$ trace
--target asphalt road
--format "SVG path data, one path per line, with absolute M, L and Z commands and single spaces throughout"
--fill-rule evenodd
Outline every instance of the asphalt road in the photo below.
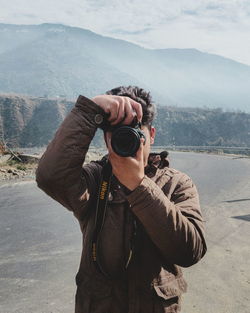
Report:
M 4 184 L 0 188 L 0 313 L 67 313 L 74 312 L 75 275 L 78 269 L 81 251 L 81 236 L 78 224 L 71 213 L 51 199 L 38 189 L 34 182 L 23 182 L 15 184 Z M 250 250 L 249 246 L 250 224 L 250 159 L 236 158 L 231 157 L 179 152 L 170 152 L 171 166 L 187 173 L 192 177 L 199 190 L 203 213 L 206 224 L 208 251 L 202 262 L 183 270 L 189 286 L 183 300 L 183 313 L 250 313 Z

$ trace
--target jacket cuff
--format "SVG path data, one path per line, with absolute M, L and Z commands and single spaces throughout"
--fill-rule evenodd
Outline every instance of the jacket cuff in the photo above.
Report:
M 79 95 L 79 96 L 76 103 L 74 109 L 73 107 L 73 111 L 76 109 L 82 111 L 89 122 L 97 127 L 101 127 L 102 123 L 103 124 L 106 114 L 104 110 L 93 101 L 85 96 Z
M 147 176 L 145 175 L 139 186 L 138 186 L 129 194 L 126 197 L 130 204 L 134 212 L 138 212 L 144 209 L 145 209 L 145 202 L 149 201 L 150 205 L 152 204 L 152 200 L 158 199 L 159 198 L 159 194 L 163 192 L 162 191 L 158 185 L 151 179 Z

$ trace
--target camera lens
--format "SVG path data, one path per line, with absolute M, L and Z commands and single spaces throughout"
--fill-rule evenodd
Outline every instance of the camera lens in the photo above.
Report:
M 119 128 L 118 128 L 112 133 L 111 144 L 112 148 L 116 154 L 117 154 L 124 157 L 133 156 L 134 156 L 139 148 L 140 144 L 140 140 L 141 136 L 139 132 L 134 128 L 127 126 L 123 126 Z

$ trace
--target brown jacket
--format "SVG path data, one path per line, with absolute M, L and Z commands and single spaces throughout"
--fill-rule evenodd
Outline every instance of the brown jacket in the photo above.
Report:
M 77 291 L 75 313 L 148 313 L 179 312 L 181 294 L 186 291 L 186 285 L 180 267 L 188 267 L 199 261 L 207 251 L 204 236 L 203 221 L 201 215 L 198 194 L 196 188 L 188 176 L 174 169 L 158 167 L 156 162 L 152 162 L 145 169 L 146 174 L 142 182 L 135 190 L 128 194 L 124 188 L 115 177 L 112 178 L 110 194 L 105 221 L 101 232 L 98 249 L 102 265 L 109 277 L 104 276 L 93 264 L 91 250 L 91 243 L 95 220 L 96 202 L 102 167 L 102 162 L 93 162 L 82 166 L 88 148 L 97 128 L 98 114 L 103 114 L 102 109 L 89 99 L 79 95 L 76 105 L 64 120 L 40 161 L 36 176 L 38 186 L 54 199 L 71 211 L 79 221 L 83 236 L 83 247 L 80 267 L 76 277 Z M 129 254 L 131 241 L 134 247 L 131 261 L 125 270 L 125 264 Z M 137 228 L 135 237 L 135 220 Z

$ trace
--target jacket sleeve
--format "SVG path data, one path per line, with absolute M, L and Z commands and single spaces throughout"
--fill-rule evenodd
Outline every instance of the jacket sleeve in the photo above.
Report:
M 93 171 L 83 169 L 83 163 L 91 141 L 95 134 L 97 127 L 95 120 L 97 114 L 103 115 L 104 111 L 91 100 L 83 96 L 79 96 L 77 101 L 74 107 L 64 120 L 57 131 L 53 139 L 48 146 L 45 152 L 41 158 L 36 173 L 36 180 L 38 187 L 51 197 L 73 212 L 79 219 L 84 216 L 87 204 L 90 198 L 92 182 L 96 181 L 94 176 Z
M 191 266 L 200 260 L 206 252 L 206 245 L 204 235 L 203 221 L 201 216 L 199 200 L 197 189 L 188 176 L 182 173 L 175 188 L 170 201 L 161 188 L 156 183 L 146 176 L 138 187 L 131 193 L 127 197 L 132 210 L 144 227 L 151 239 L 161 252 L 165 259 L 174 264 L 184 267 Z

